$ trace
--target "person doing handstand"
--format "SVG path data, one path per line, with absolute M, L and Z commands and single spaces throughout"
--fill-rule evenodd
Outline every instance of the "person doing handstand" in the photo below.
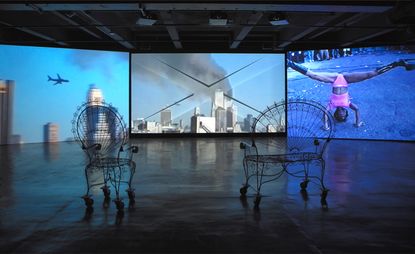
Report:
M 327 106 L 327 110 L 331 110 L 335 109 L 334 117 L 337 121 L 342 122 L 346 121 L 348 114 L 347 107 L 353 110 L 355 114 L 355 127 L 359 127 L 363 125 L 363 123 L 360 118 L 360 114 L 359 109 L 356 104 L 352 103 L 348 92 L 348 88 L 349 84 L 359 82 L 379 75 L 399 66 L 403 66 L 408 70 L 410 68 L 404 60 L 396 61 L 390 64 L 383 66 L 371 71 L 361 72 L 342 73 L 326 72 L 317 72 L 310 70 L 304 66 L 291 61 L 287 59 L 287 66 L 315 80 L 326 83 L 331 83 L 332 89 L 332 93 L 330 97 L 330 100 Z M 327 117 L 325 117 L 325 129 L 328 129 Z

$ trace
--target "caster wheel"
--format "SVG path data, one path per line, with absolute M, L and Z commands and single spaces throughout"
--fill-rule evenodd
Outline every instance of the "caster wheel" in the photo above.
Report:
M 114 200 L 114 202 L 116 205 L 117 210 L 119 211 L 123 211 L 124 207 L 124 202 L 122 200 L 118 199 L 116 200 Z
M 306 190 L 308 185 L 309 180 L 304 180 L 304 181 L 300 183 L 301 190 Z
M 91 220 L 93 212 L 94 212 L 94 208 L 92 207 L 87 207 L 85 210 L 84 218 L 83 218 L 84 220 L 89 222 Z
M 135 192 L 133 188 L 130 188 L 126 190 L 128 194 L 129 200 L 132 201 L 130 200 L 135 200 Z
M 130 200 L 128 206 L 129 209 L 134 209 L 135 207 L 135 200 Z
M 105 199 L 109 199 L 110 197 L 111 190 L 110 189 L 108 186 L 104 186 L 100 188 L 102 189 Z
M 82 197 L 87 208 L 92 208 L 94 203 L 94 201 L 91 196 L 87 195 L 86 195 Z
M 124 215 L 124 211 L 122 210 L 118 210 L 117 213 L 116 218 L 116 222 L 115 220 L 116 225 L 121 225 L 121 224 L 123 220 Z
M 261 196 L 256 196 L 255 200 L 254 201 L 254 208 L 257 209 L 259 208 L 259 205 L 261 201 Z
M 321 206 L 323 211 L 328 211 L 328 205 L 327 201 L 322 199 L 321 202 Z
M 248 187 L 246 186 L 244 186 L 240 188 L 240 192 L 241 196 L 246 196 L 247 190 Z
M 87 207 L 85 211 L 85 215 L 88 216 L 92 215 L 92 214 L 94 210 L 94 208 L 92 207 Z
M 103 208 L 107 209 L 110 205 L 110 198 L 105 198 L 103 204 Z
M 325 201 L 327 197 L 328 193 L 329 190 L 327 189 L 323 189 L 321 195 L 321 201 Z

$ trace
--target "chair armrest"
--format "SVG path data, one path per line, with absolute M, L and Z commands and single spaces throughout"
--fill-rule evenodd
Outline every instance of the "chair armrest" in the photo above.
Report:
M 138 149 L 139 150 L 137 146 L 131 146 L 130 149 L 131 147 L 132 153 L 138 153 Z
M 96 152 L 101 150 L 102 146 L 100 143 L 96 143 L 88 146 L 84 146 L 86 145 L 82 144 L 82 148 L 86 153 L 88 157 L 90 162 L 95 158 L 97 154 Z
M 131 161 L 133 154 L 138 153 L 138 149 L 139 150 L 137 146 L 129 146 L 126 148 L 122 148 L 120 149 L 118 154 L 118 158 L 130 159 Z M 125 156 L 121 156 L 121 152 L 126 152 L 122 154 Z
M 258 155 L 258 150 L 255 144 L 250 145 L 250 144 L 243 142 L 241 142 L 240 145 L 240 149 L 244 150 L 244 156 L 251 155 L 253 154 Z M 253 151 L 255 152 L 252 152 Z
M 82 145 L 82 149 L 84 150 L 88 150 L 93 149 L 98 151 L 101 150 L 102 145 L 100 143 L 97 143 L 93 144 L 89 146 L 85 147 L 86 146 Z
M 247 143 L 243 142 L 241 142 L 240 145 L 240 149 L 241 149 L 247 150 L 248 148 L 248 150 L 252 148 L 252 146 Z

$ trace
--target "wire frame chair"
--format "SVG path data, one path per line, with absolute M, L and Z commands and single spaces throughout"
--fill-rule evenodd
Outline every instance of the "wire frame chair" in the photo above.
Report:
M 334 134 L 334 121 L 332 116 L 328 110 L 322 105 L 316 102 L 307 100 L 292 100 L 285 102 L 275 103 L 262 112 L 254 121 L 251 127 L 252 135 L 252 144 L 241 143 L 241 147 L 244 151 L 243 165 L 244 169 L 245 181 L 240 190 L 241 196 L 245 197 L 249 188 L 253 189 L 256 195 L 254 203 L 256 209 L 258 208 L 261 200 L 261 189 L 263 184 L 276 180 L 286 173 L 287 174 L 296 177 L 303 178 L 300 187 L 303 193 L 305 193 L 309 182 L 314 182 L 320 185 L 321 189 L 321 202 L 325 204 L 328 191 L 324 184 L 325 165 L 324 152 L 329 142 L 332 138 Z M 262 139 L 258 139 L 258 133 L 271 133 L 282 132 L 287 130 L 287 139 L 283 142 L 278 138 L 271 138 L 267 140 L 265 144 L 261 143 Z M 314 162 L 320 165 L 320 174 L 313 174 L 310 170 L 310 165 Z M 290 166 L 298 163 L 303 167 L 296 168 Z M 254 178 L 254 184 L 250 186 L 249 181 Z M 273 147 L 276 149 L 269 149 Z
M 123 210 L 124 204 L 120 197 L 120 187 L 122 183 L 126 183 L 128 187 L 127 191 L 130 202 L 134 202 L 135 195 L 134 190 L 131 186 L 131 182 L 135 172 L 136 165 L 132 158 L 133 154 L 138 152 L 137 146 L 129 146 L 127 129 L 122 117 L 117 110 L 110 104 L 104 102 L 88 101 L 77 108 L 72 121 L 72 131 L 74 136 L 87 156 L 87 164 L 85 167 L 85 174 L 87 186 L 87 191 L 83 198 L 87 207 L 91 208 L 94 202 L 90 191 L 93 186 L 102 186 L 101 188 L 105 197 L 104 204 L 108 205 L 110 200 L 110 185 L 115 189 L 116 197 L 114 201 L 118 210 Z

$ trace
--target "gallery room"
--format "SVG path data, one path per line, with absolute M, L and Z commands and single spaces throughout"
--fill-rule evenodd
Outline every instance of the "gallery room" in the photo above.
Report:
M 415 143 L 415 4 L 411 1 L 205 1 L 0 1 L 0 253 L 415 253 L 413 232 L 415 228 Z

